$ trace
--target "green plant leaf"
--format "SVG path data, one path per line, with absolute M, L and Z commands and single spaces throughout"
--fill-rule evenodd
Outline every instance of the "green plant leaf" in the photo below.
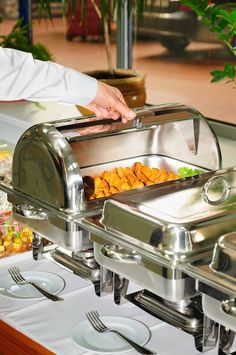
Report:
M 47 47 L 41 44 L 29 44 L 27 34 L 27 27 L 23 25 L 23 19 L 21 19 L 17 21 L 17 23 L 13 26 L 12 30 L 8 35 L 0 36 L 0 46 L 10 48 L 17 49 L 23 51 L 32 53 L 33 57 L 37 59 L 48 61 L 49 60 L 53 60 L 53 57 L 51 53 Z
M 231 64 L 233 63 L 225 63 L 224 70 L 224 71 L 230 79 L 234 80 L 235 76 L 235 69 L 233 65 Z
M 224 70 L 214 70 L 209 73 L 211 74 L 213 78 L 212 77 L 211 83 L 215 83 L 220 81 L 226 78 L 227 76 L 227 72 L 226 74 Z

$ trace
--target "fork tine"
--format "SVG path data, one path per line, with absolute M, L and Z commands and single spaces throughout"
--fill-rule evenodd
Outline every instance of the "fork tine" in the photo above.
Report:
M 16 280 L 19 282 L 21 282 L 21 280 L 18 274 L 17 269 L 16 267 L 12 267 L 12 271 Z
M 96 331 L 97 330 L 99 333 L 101 330 L 98 326 L 96 322 L 94 321 L 93 317 L 92 312 L 88 312 L 87 314 L 86 312 L 86 316 L 89 321 Z
M 14 267 L 10 268 L 12 269 L 12 272 L 16 281 L 16 282 L 20 282 L 20 281 L 16 272 L 15 268 Z
M 20 281 L 25 281 L 25 280 L 20 271 L 19 267 L 15 266 L 14 268 L 16 276 L 17 276 Z
M 93 320 L 93 321 L 97 326 L 100 330 L 104 330 L 104 328 L 102 324 L 100 323 L 98 318 L 96 314 L 96 311 L 91 311 L 90 314 L 91 312 L 91 316 Z
M 108 328 L 106 326 L 101 320 L 98 312 L 99 311 L 93 311 L 93 315 L 95 320 L 96 320 L 99 325 L 99 327 L 103 329 L 103 330 Z
M 91 311 L 91 316 L 93 320 L 93 321 L 96 325 L 98 329 L 99 328 L 101 331 L 102 329 L 102 328 L 99 323 L 95 315 L 94 311 Z
M 10 275 L 14 282 L 17 282 L 15 278 L 15 276 L 12 270 L 12 268 L 8 268 L 8 271 Z
M 23 281 L 19 276 L 17 270 L 17 268 L 15 267 L 10 267 L 8 270 L 14 282 L 19 283 Z

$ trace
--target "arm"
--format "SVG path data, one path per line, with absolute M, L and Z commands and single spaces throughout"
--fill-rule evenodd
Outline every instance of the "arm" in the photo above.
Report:
M 74 104 L 87 105 L 95 97 L 97 90 L 97 81 L 94 79 L 72 69 L 67 68 L 52 62 L 46 62 L 34 59 L 31 54 L 17 50 L 0 47 L 0 99 L 7 101 L 23 99 L 31 101 L 58 102 Z
M 135 117 L 135 113 L 128 108 L 119 90 L 99 82 L 95 79 L 77 71 L 49 61 L 46 62 L 34 59 L 30 53 L 28 53 L 12 49 L 0 47 L 0 100 L 8 101 L 21 99 L 39 102 L 58 102 L 86 106 L 91 110 L 99 117 L 109 117 L 115 119 L 122 116 L 123 123 Z

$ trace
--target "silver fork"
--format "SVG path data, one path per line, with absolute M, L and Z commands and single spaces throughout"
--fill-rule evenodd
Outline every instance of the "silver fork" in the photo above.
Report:
M 11 267 L 7 269 L 9 273 L 14 282 L 19 285 L 24 285 L 29 284 L 33 286 L 34 287 L 47 298 L 53 301 L 60 301 L 64 299 L 56 295 L 50 293 L 45 289 L 40 286 L 36 283 L 32 281 L 26 280 L 21 273 L 19 267 Z
M 97 311 L 91 311 L 85 314 L 88 320 L 96 331 L 103 333 L 104 332 L 112 332 L 116 334 L 131 346 L 141 354 L 157 354 L 153 352 L 136 343 L 118 331 L 112 328 L 108 328 L 101 320 Z

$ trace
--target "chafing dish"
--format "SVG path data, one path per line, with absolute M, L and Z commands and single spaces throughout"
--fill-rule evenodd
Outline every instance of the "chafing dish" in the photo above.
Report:
M 125 192 L 121 195 L 116 195 L 105 201 L 101 219 L 95 216 L 85 219 L 84 223 L 91 232 L 91 239 L 95 242 L 94 249 L 95 258 L 99 264 L 119 274 L 126 279 L 134 281 L 146 289 L 127 296 L 127 299 L 150 313 L 183 330 L 194 335 L 196 347 L 202 351 L 210 348 L 216 345 L 217 337 L 217 326 L 216 322 L 234 331 L 236 327 L 235 316 L 235 255 L 236 205 L 236 168 L 231 168 L 206 173 L 177 182 L 170 182 L 166 185 L 159 186 L 155 185 L 142 190 Z M 233 339 L 233 334 L 223 332 L 221 326 L 220 340 L 227 339 L 227 348 Z M 220 298 L 224 301 L 218 305 L 217 312 L 216 300 Z
M 187 265 L 186 269 L 188 273 L 197 280 L 196 284 L 198 289 L 202 295 L 202 305 L 204 313 L 211 320 L 221 325 L 219 335 L 221 346 L 225 354 L 229 354 L 235 337 L 236 327 L 236 267 L 235 263 L 236 257 L 236 232 L 230 232 L 220 237 L 215 244 L 212 257 L 211 259 L 205 257 L 203 260 Z M 235 193 L 231 198 L 231 208 L 235 207 Z

